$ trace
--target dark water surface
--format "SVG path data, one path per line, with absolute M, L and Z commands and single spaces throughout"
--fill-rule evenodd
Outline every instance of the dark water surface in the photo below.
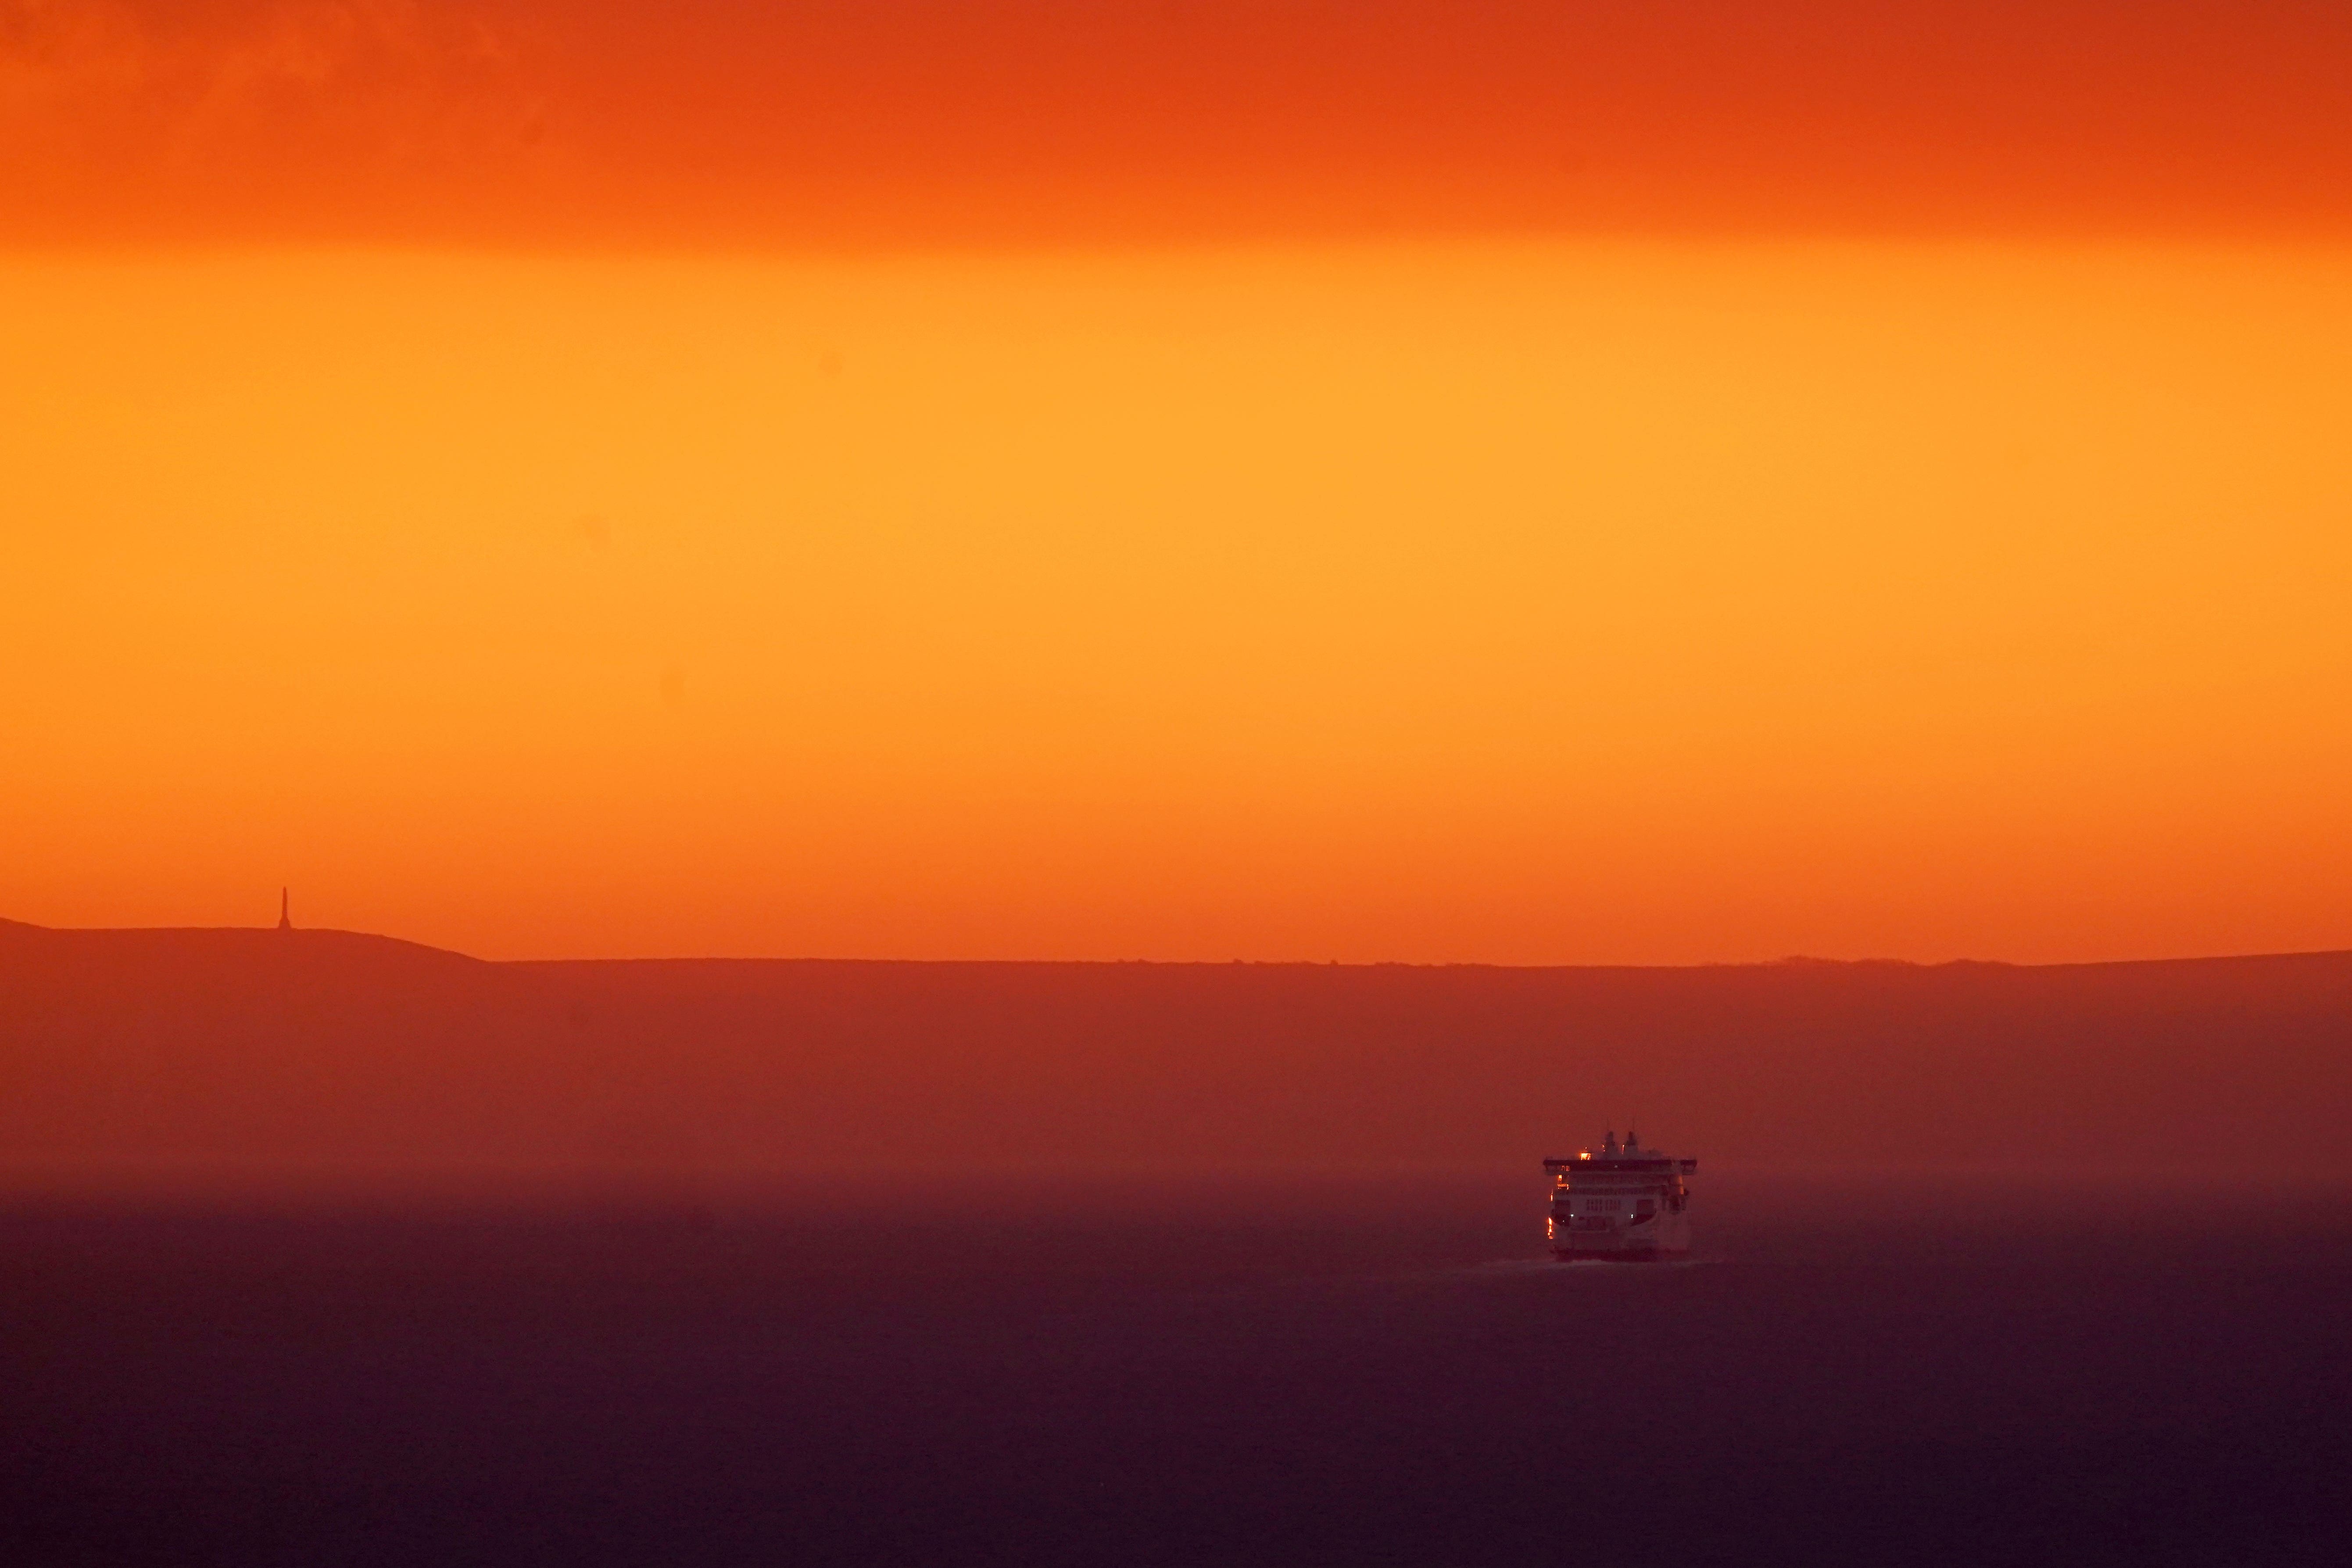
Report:
M 2352 1561 L 2346 1460 L 2352 1447 L 2352 1204 L 2294 1188 L 2226 1194 L 1821 1185 L 1724 1177 L 1700 1189 L 1701 1260 L 1657 1268 L 1538 1262 L 1539 1182 L 1437 1181 L 1090 1192 L 916 1190 L 759 1206 L 223 1214 L 20 1205 L 0 1215 L 0 1563 L 1547 1564 L 1620 1552 L 1683 1563 L 2316 1563 Z

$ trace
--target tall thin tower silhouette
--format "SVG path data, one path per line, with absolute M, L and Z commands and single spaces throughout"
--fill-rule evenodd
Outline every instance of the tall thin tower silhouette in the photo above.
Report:
M 277 929 L 280 931 L 291 931 L 290 912 L 289 889 L 281 887 L 281 911 Z

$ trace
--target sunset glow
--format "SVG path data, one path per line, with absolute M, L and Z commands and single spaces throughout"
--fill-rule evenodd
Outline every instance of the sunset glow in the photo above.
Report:
M 1811 954 L 2054 959 L 2340 946 L 2352 940 L 2352 479 L 2340 456 L 2352 357 L 2352 255 L 2339 204 L 2352 137 L 2319 84 L 2352 35 L 2315 9 L 1791 6 L 1736 26 L 1697 7 L 1367 7 L 1360 26 L 1304 7 L 689 7 L 223 5 L 16 5 L 0 13 L 0 432 L 2 911 L 53 924 L 264 923 L 289 882 L 299 918 L 508 956 L 674 953 L 1682 963 Z

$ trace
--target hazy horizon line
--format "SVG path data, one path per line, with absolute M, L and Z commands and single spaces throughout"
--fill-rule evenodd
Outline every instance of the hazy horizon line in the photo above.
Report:
M 1542 963 L 1477 960 L 1234 958 L 1227 959 L 1000 957 L 930 957 L 817 954 L 695 954 L 492 958 L 390 933 L 329 926 L 217 925 L 54 926 L 0 915 L 0 929 L 78 936 L 180 934 L 345 937 L 383 942 L 478 963 L 510 966 L 575 964 L 841 964 L 1022 967 L 1127 967 L 1208 968 L 1245 967 L 1538 971 L 1683 971 L 1820 967 L 1874 967 L 1916 969 L 1986 968 L 2051 970 L 2352 958 L 2352 947 L 2243 952 L 2103 959 L 2040 961 L 1975 957 L 1918 959 L 1885 955 L 1843 958 L 1798 953 L 1761 959 L 1726 959 L 1668 963 L 1570 962 Z

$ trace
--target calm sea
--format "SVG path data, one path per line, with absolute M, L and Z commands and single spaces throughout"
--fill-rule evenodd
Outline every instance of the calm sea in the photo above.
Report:
M 1804 1182 L 1702 1173 L 1697 1258 L 1675 1267 L 1557 1266 L 1540 1260 L 1540 1178 L 1013 1188 L 940 1176 L 919 1186 L 754 1203 L 227 1213 L 20 1204 L 0 1215 L 0 1563 L 468 1564 L 1572 1564 L 1604 1557 L 1695 1563 L 2337 1564 L 2352 1560 L 2352 1205 L 2341 1192 Z

